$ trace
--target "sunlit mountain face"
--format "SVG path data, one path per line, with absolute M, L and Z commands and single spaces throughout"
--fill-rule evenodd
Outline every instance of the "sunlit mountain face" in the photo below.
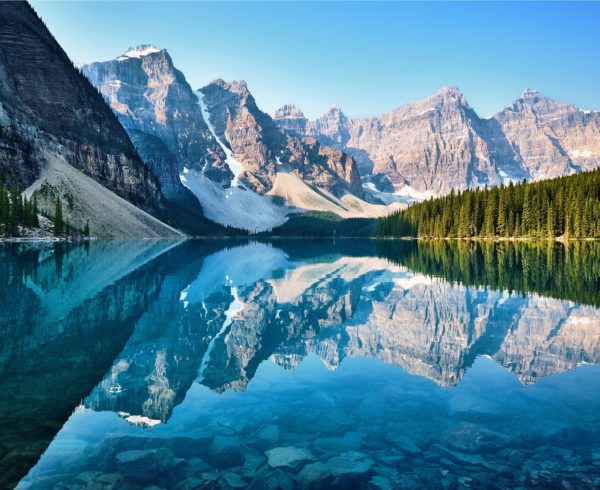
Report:
M 217 241 L 94 243 L 83 246 L 8 246 L 0 249 L 1 315 L 0 387 L 3 391 L 1 458 L 3 481 L 21 488 L 144 488 L 153 483 L 163 488 L 430 488 L 441 483 L 448 488 L 564 487 L 593 489 L 600 481 L 600 292 L 599 246 L 591 243 L 563 244 L 384 242 L 346 240 L 305 243 L 294 241 L 256 242 Z

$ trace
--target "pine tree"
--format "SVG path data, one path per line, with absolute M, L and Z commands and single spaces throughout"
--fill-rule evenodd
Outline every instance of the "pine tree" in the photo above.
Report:
M 554 210 L 552 206 L 548 206 L 547 211 L 547 217 L 546 226 L 547 234 L 548 238 L 554 238 L 555 236 Z
M 39 215 L 38 203 L 36 194 L 33 195 L 32 204 L 32 226 L 36 227 L 40 226 L 38 213 Z
M 500 193 L 498 208 L 497 217 L 496 233 L 501 236 L 505 236 L 508 230 L 507 221 L 507 210 L 506 197 L 504 192 Z
M 61 201 L 59 197 L 57 197 L 55 202 L 54 219 L 54 231 L 57 235 L 61 234 L 64 230 L 63 214 L 62 209 L 62 205 Z

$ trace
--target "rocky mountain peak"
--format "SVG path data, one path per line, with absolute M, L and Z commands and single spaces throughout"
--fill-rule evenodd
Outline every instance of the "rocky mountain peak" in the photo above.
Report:
M 219 78 L 212 81 L 206 86 L 198 90 L 204 92 L 207 87 L 213 86 L 219 89 L 235 93 L 241 95 L 249 95 L 250 93 L 248 89 L 246 81 L 243 80 L 226 82 L 224 79 Z
M 448 86 L 442 88 L 427 100 L 435 107 L 443 105 L 448 105 L 449 102 L 457 106 L 464 107 L 468 107 L 468 103 L 462 92 L 456 87 L 452 86 Z
M 339 116 L 343 115 L 343 113 L 340 107 L 336 104 L 332 104 L 325 108 L 324 114 L 325 116 L 334 115 Z
M 531 115 L 535 114 L 542 115 L 542 116 L 557 112 L 561 113 L 579 111 L 578 108 L 572 105 L 557 101 L 543 95 L 535 89 L 527 88 L 522 93 L 519 98 L 514 101 L 513 104 L 498 114 L 500 115 L 508 110 Z M 541 122 L 545 121 L 537 121 Z
M 273 115 L 273 119 L 305 119 L 305 115 L 297 106 L 292 103 L 288 103 L 283 106 L 275 111 Z
M 535 99 L 539 97 L 540 97 L 540 93 L 536 90 L 531 88 L 526 88 L 522 93 L 520 97 L 520 99 L 529 99 L 527 100 Z
M 197 97 L 181 72 L 176 69 L 168 52 L 155 46 L 145 44 L 128 50 L 125 54 L 114 60 L 92 63 L 83 67 L 83 71 L 88 78 L 101 92 L 119 118 L 120 122 L 129 134 L 138 152 L 158 176 L 167 198 L 180 202 L 188 201 L 189 193 L 181 184 L 179 175 L 184 169 L 202 171 L 216 181 L 227 182 L 232 178 L 224 163 L 225 154 L 212 136 L 202 116 Z

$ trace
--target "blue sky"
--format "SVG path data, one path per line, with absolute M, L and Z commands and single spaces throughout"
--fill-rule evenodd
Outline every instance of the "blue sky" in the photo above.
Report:
M 319 115 L 328 104 L 337 103 L 350 117 L 380 114 L 412 100 L 430 95 L 443 86 L 456 85 L 462 90 L 470 104 L 481 116 L 489 116 L 512 102 L 527 87 L 535 88 L 545 95 L 589 109 L 600 110 L 600 3 L 516 3 L 421 3 L 219 2 L 64 2 L 32 1 L 33 5 L 71 58 L 78 63 L 115 58 L 130 46 L 148 42 L 168 49 L 175 63 L 195 89 L 216 78 L 246 80 L 260 107 L 269 113 L 287 102 L 295 102 L 310 118 Z

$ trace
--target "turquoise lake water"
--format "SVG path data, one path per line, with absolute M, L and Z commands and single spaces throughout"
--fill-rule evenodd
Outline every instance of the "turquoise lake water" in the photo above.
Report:
M 592 244 L 512 244 L 340 241 L 193 241 L 93 242 L 81 245 L 2 245 L 0 249 L 0 486 L 28 489 L 363 488 L 375 489 L 542 488 L 600 488 L 600 246 Z

